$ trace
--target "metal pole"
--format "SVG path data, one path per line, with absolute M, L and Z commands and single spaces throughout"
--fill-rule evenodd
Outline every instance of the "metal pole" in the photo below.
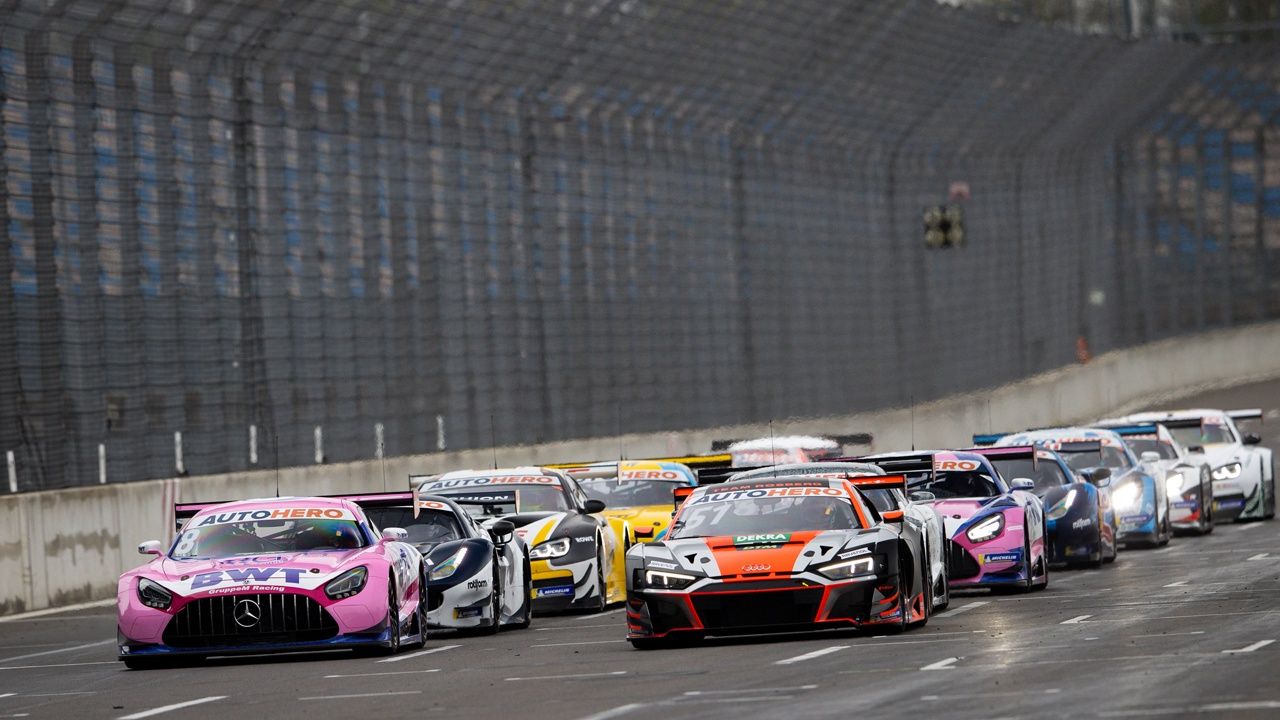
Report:
M 106 467 L 106 459 L 105 444 L 101 442 L 98 446 L 98 457 L 99 479 L 99 484 L 105 484 L 107 480 Z
M 257 425 L 250 425 L 249 430 L 249 461 L 251 465 L 256 465 L 258 462 L 258 440 Z
M 182 435 L 182 431 L 174 431 L 175 470 L 177 474 L 182 475 L 186 474 L 183 452 Z
M 7 460 L 9 487 L 11 494 L 16 494 L 18 490 L 16 464 L 16 459 L 14 451 L 10 450 L 6 452 Z
M 314 427 L 314 462 L 321 465 L 324 461 L 323 444 L 323 434 L 322 427 L 318 425 Z

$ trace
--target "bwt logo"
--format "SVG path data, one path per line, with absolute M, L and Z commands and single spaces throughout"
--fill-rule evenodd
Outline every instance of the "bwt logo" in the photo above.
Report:
M 292 584 L 299 584 L 301 576 L 306 570 L 298 568 L 258 568 L 249 567 L 242 569 L 234 569 L 223 571 L 217 571 L 196 575 L 192 581 L 191 589 L 195 590 L 218 585 L 225 580 L 229 582 L 265 582 L 276 577 L 278 572 L 283 575 L 284 582 Z
M 488 582 L 486 580 L 478 579 L 473 579 L 467 583 L 467 588 L 472 590 L 476 590 L 485 588 L 488 586 Z

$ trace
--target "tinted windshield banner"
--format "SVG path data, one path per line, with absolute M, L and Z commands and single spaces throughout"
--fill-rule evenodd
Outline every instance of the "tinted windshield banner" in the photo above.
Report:
M 306 519 L 355 520 L 354 515 L 345 509 L 335 508 L 286 508 L 270 509 L 263 509 L 211 514 L 198 520 L 194 527 L 241 522 L 255 522 L 275 520 Z
M 726 502 L 749 499 L 821 496 L 848 499 L 848 495 L 842 490 L 829 487 L 789 487 L 785 488 L 771 487 L 770 488 L 746 489 L 708 493 L 690 502 L 693 506 L 711 503 Z
M 482 476 L 451 479 L 445 479 L 428 482 L 420 487 L 421 492 L 426 493 L 439 490 L 475 487 L 510 485 L 553 485 L 558 486 L 560 482 L 559 478 L 548 476 Z

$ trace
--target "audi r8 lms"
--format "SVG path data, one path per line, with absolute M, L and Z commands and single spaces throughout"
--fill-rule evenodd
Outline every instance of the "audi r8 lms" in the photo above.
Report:
M 673 492 L 676 487 L 692 487 L 698 484 L 696 476 L 690 468 L 678 462 L 643 460 L 599 463 L 577 468 L 568 468 L 567 472 L 577 481 L 589 498 L 603 501 L 608 508 L 601 515 L 629 524 L 633 535 L 632 542 L 649 542 L 663 535 L 671 521 Z
M 1047 587 L 1049 576 L 1044 511 L 1040 499 L 1032 493 L 1034 483 L 1024 478 L 1009 484 L 983 455 L 970 452 L 948 451 L 878 454 L 857 459 L 879 465 L 887 472 L 906 474 L 911 492 L 931 492 L 933 509 L 942 517 L 947 538 L 950 588 L 986 588 L 1028 591 Z
M 1138 459 L 1118 434 L 1108 429 L 1068 427 L 1029 431 L 1001 436 L 996 442 L 997 446 L 1033 445 L 1054 450 L 1064 457 L 1074 470 L 1095 481 L 1108 474 L 1111 479 L 1111 499 L 1120 524 L 1119 542 L 1123 545 L 1154 546 L 1167 544 L 1172 534 L 1169 515 L 1169 503 L 1163 476 L 1153 476 L 1141 466 Z
M 420 645 L 425 641 L 424 564 L 420 552 L 403 541 L 405 531 L 387 526 L 378 534 L 361 509 L 347 500 L 320 498 L 273 498 L 217 504 L 179 505 L 174 514 L 190 518 L 167 551 L 157 540 L 139 544 L 139 553 L 156 556 L 148 563 L 120 576 L 117 598 L 119 659 L 131 668 L 149 667 L 171 657 L 370 647 L 395 652 L 403 645 Z
M 494 633 L 504 627 L 524 628 L 529 626 L 532 614 L 530 563 L 524 542 L 515 536 L 513 523 L 495 520 L 485 529 L 459 504 L 445 497 L 419 496 L 409 491 L 345 496 L 362 508 L 376 527 L 402 527 L 407 534 L 405 542 L 412 544 L 424 555 L 426 568 L 427 627 L 475 630 L 484 633 Z
M 1027 478 L 1034 482 L 1033 492 L 1040 497 L 1045 508 L 1050 563 L 1062 565 L 1086 565 L 1096 567 L 1115 560 L 1117 553 L 1118 522 L 1110 501 L 1110 477 L 1101 477 L 1090 481 L 1075 473 L 1062 456 L 1052 450 L 1037 448 L 1032 456 L 1022 448 L 977 448 L 972 451 L 986 456 L 1001 475 L 1008 479 Z
M 441 496 L 458 504 L 486 527 L 493 527 L 498 520 L 513 523 L 516 535 L 528 545 L 535 612 L 575 609 L 602 611 L 609 603 L 623 600 L 625 591 L 624 566 L 625 540 L 631 532 L 625 521 L 607 519 L 599 515 L 606 507 L 602 501 L 589 499 L 576 482 L 560 470 L 541 467 L 523 467 L 493 470 L 461 470 L 434 476 L 413 476 L 410 480 L 421 496 Z
M 1190 453 L 1180 444 L 1167 427 L 1159 424 L 1132 424 L 1121 421 L 1106 420 L 1096 424 L 1118 433 L 1151 474 L 1164 474 L 1165 487 L 1169 496 L 1170 522 L 1175 531 L 1208 534 L 1214 529 L 1212 470 L 1208 457 L 1203 452 Z
M 879 479 L 885 475 L 884 470 L 875 464 L 855 462 L 818 462 L 766 467 L 741 471 L 729 477 L 731 481 L 763 478 L 775 476 L 799 476 L 849 480 L 884 518 L 894 517 L 894 511 L 900 511 L 905 522 L 923 530 L 923 541 L 929 569 L 933 612 L 942 612 L 949 604 L 949 580 L 946 555 L 947 541 L 942 518 L 929 502 L 935 498 L 928 492 L 917 492 L 908 497 L 903 486 L 896 483 L 882 483 Z
M 1262 437 L 1254 433 L 1242 433 L 1236 421 L 1262 419 L 1260 409 L 1228 411 L 1204 409 L 1194 409 L 1169 412 L 1148 412 L 1125 416 L 1124 421 L 1136 423 L 1158 423 L 1167 427 L 1178 441 L 1193 453 L 1199 447 L 1209 459 L 1213 484 L 1213 513 L 1217 521 L 1223 521 L 1273 518 L 1275 514 L 1275 476 L 1272 450 L 1259 446 Z
M 707 636 L 844 627 L 884 626 L 892 631 L 927 623 L 930 604 L 921 533 L 911 524 L 885 522 L 847 480 L 804 477 L 765 477 L 691 489 L 664 540 L 634 546 L 627 555 L 627 637 L 636 648 L 645 649 Z M 901 484 L 903 477 L 875 479 Z

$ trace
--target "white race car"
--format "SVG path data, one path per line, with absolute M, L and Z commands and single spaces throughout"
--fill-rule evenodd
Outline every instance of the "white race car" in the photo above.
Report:
M 1180 443 L 1169 429 L 1161 424 L 1135 424 L 1120 420 L 1103 420 L 1098 423 L 1099 427 L 1110 429 L 1120 435 L 1150 474 L 1163 474 L 1165 478 L 1165 489 L 1168 494 L 1170 524 L 1178 531 L 1188 531 L 1198 534 L 1208 534 L 1214 529 L 1212 467 L 1209 458 L 1202 452 L 1191 453 Z
M 1213 499 L 1212 513 L 1216 521 L 1274 518 L 1275 513 L 1275 483 L 1273 455 L 1271 449 L 1260 447 L 1261 437 L 1253 433 L 1242 433 L 1236 425 L 1237 420 L 1261 419 L 1263 413 L 1258 409 L 1229 411 L 1206 409 L 1191 409 L 1168 412 L 1146 412 L 1127 416 L 1122 420 L 1135 423 L 1158 423 L 1168 428 L 1180 443 L 1193 453 L 1201 449 L 1212 467 Z

